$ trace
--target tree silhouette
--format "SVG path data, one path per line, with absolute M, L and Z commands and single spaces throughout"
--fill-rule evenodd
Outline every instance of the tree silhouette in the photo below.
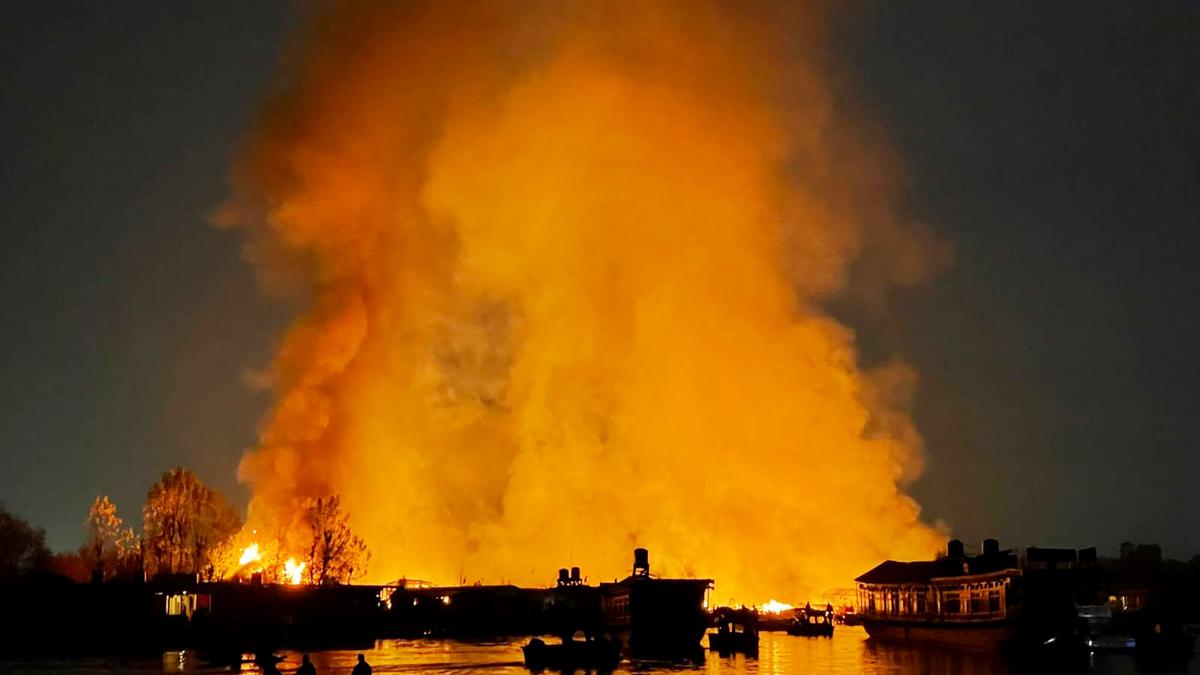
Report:
M 182 468 L 177 468 L 165 473 L 149 492 L 143 510 L 144 562 L 148 573 L 198 573 L 209 579 L 213 574 L 210 552 L 238 531 L 241 523 L 237 515 L 220 494 L 206 485 L 194 473 Z
M 37 569 L 43 569 L 49 562 L 51 555 L 45 543 L 45 534 L 41 529 L 35 528 L 19 517 L 9 512 L 4 506 L 0 504 L 0 579 L 15 579 Z
M 310 530 L 311 536 L 306 569 L 309 582 L 315 584 L 351 583 L 365 573 L 371 555 L 364 542 L 352 532 L 349 526 L 349 515 L 342 510 L 338 494 L 326 497 L 308 500 L 304 513 L 304 521 Z
M 116 507 L 107 496 L 97 496 L 90 508 L 86 522 L 87 540 L 81 552 L 81 556 L 87 565 L 92 579 L 99 582 L 105 578 L 106 568 L 110 573 L 115 569 L 118 552 L 118 540 L 122 535 L 122 520 L 116 513 Z

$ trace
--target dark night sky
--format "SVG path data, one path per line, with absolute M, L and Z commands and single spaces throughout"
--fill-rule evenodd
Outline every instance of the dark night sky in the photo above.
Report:
M 1200 551 L 1200 501 L 1193 497 L 1200 461 L 1200 272 L 1195 232 L 1200 215 L 1200 3 L 1164 2 L 881 2 L 853 14 L 835 46 L 861 101 L 885 125 L 908 168 L 912 208 L 956 248 L 956 262 L 919 293 L 898 298 L 885 313 L 847 311 L 869 361 L 899 354 L 915 364 L 923 377 L 916 416 L 929 445 L 927 473 L 911 488 L 930 519 L 944 519 L 969 541 L 993 534 L 1012 545 L 1098 545 L 1110 551 L 1123 539 L 1160 542 L 1176 556 Z M 110 493 L 126 517 L 134 521 L 145 491 L 163 470 L 181 463 L 244 504 L 233 470 L 269 400 L 245 384 L 244 371 L 264 365 L 287 318 L 287 310 L 263 299 L 239 253 L 239 236 L 209 227 L 208 216 L 224 195 L 228 159 L 277 63 L 280 45 L 298 19 L 294 2 L 9 2 L 0 5 L 0 282 L 0 501 L 47 530 L 53 548 L 77 547 L 87 506 L 95 493 Z

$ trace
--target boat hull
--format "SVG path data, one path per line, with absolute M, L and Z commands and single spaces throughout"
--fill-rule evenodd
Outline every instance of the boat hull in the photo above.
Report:
M 708 633 L 709 650 L 724 654 L 740 653 L 747 654 L 757 654 L 759 648 L 758 633 Z
M 548 644 L 535 637 L 522 649 L 526 667 L 535 671 L 547 669 L 558 670 L 592 669 L 609 670 L 615 667 L 620 660 L 620 644 L 608 641 L 577 641 L 573 640 L 559 644 Z
M 815 637 L 833 637 L 834 627 L 832 623 L 812 624 L 797 623 L 788 627 L 787 631 L 788 635 L 794 636 Z
M 931 623 L 863 619 L 863 626 L 872 639 L 932 643 L 990 650 L 999 650 L 1011 641 L 1017 628 L 1012 622 L 1004 621 L 981 623 Z

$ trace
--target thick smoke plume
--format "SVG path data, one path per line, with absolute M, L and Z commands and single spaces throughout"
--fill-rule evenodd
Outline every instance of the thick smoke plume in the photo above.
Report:
M 897 214 L 896 174 L 885 151 L 840 115 L 831 91 L 823 6 L 719 2 L 557 1 L 542 2 L 338 2 L 316 8 L 234 170 L 234 195 L 222 212 L 224 222 L 246 228 L 250 255 L 269 291 L 297 294 L 304 311 L 283 340 L 269 376 L 278 399 L 239 474 L 253 489 L 249 524 L 261 532 L 286 531 L 302 498 L 337 492 L 374 554 L 369 577 L 545 584 L 559 565 L 578 564 L 596 580 L 625 574 L 634 545 L 650 547 L 658 573 L 715 577 L 718 599 L 802 598 L 847 581 L 885 556 L 928 557 L 942 541 L 901 488 L 920 471 L 921 441 L 906 411 L 915 377 L 903 364 L 868 372 L 858 368 L 853 335 L 822 308 L 863 281 L 874 287 L 917 284 L 940 254 L 926 230 Z

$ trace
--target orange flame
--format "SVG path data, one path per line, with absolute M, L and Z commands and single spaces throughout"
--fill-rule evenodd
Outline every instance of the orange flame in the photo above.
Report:
M 258 543 L 252 543 L 243 550 L 239 559 L 239 566 L 243 567 L 253 563 L 257 563 L 261 562 L 261 555 Z
M 302 581 L 302 576 L 307 564 L 304 562 L 297 563 L 294 558 L 288 558 L 284 565 L 283 576 L 286 583 L 294 585 L 299 585 Z
M 781 602 L 774 599 L 772 599 L 762 605 L 760 609 L 764 613 L 773 614 L 777 614 L 794 609 L 793 605 Z
M 269 377 L 277 395 L 256 449 L 244 455 L 238 474 L 254 491 L 248 520 L 261 531 L 286 531 L 302 499 L 336 493 L 374 554 L 367 578 L 490 579 L 540 585 L 570 559 L 605 577 L 627 571 L 633 544 L 652 549 L 656 574 L 715 577 L 722 597 L 752 599 L 780 591 L 799 598 L 843 583 L 885 557 L 924 558 L 939 549 L 944 535 L 926 523 L 903 487 L 921 471 L 921 439 L 908 413 L 917 374 L 902 364 L 861 368 L 852 331 L 825 309 L 829 299 L 880 301 L 889 287 L 917 285 L 946 255 L 926 226 L 903 214 L 900 171 L 870 125 L 858 126 L 828 78 L 823 2 L 729 3 L 718 0 L 542 2 L 515 13 L 505 3 L 377 2 L 325 3 L 268 106 L 235 171 L 236 192 L 222 213 L 222 222 L 244 226 L 264 287 L 311 302 L 283 340 Z

